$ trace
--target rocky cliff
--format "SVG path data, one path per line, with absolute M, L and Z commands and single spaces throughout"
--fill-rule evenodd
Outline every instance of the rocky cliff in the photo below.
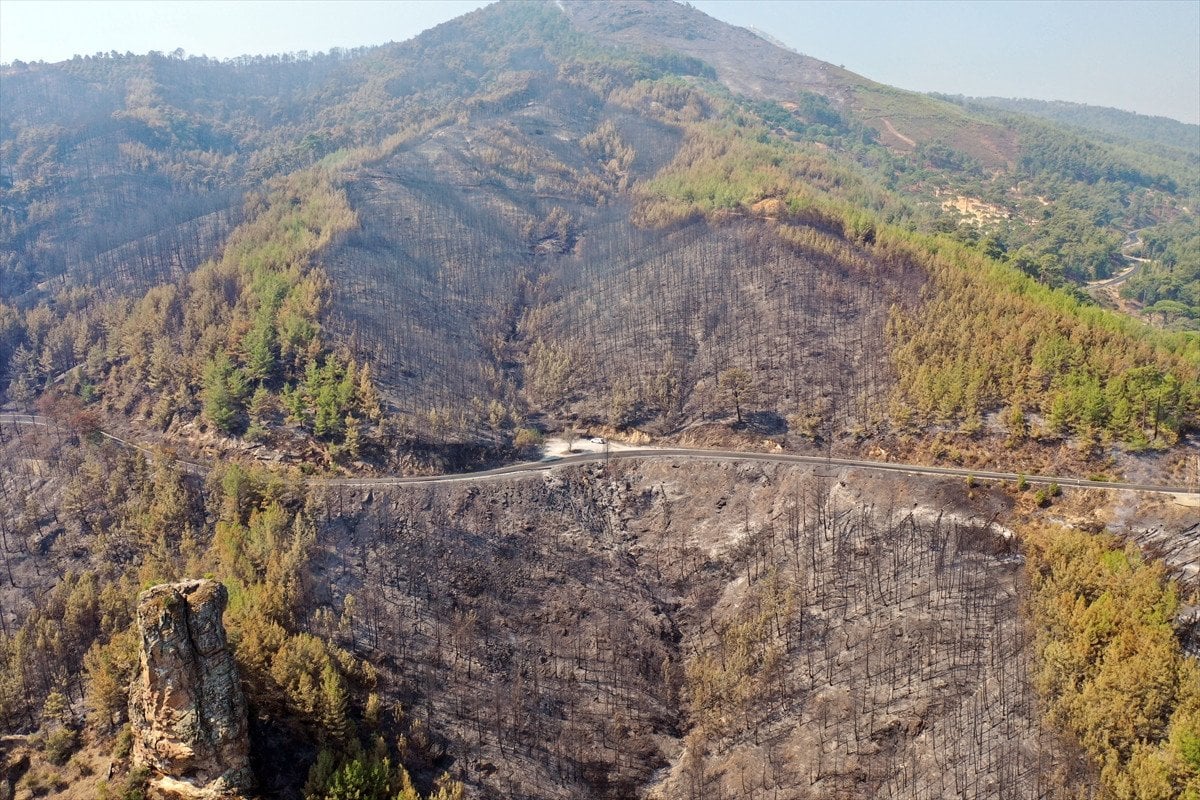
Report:
M 131 691 L 130 716 L 136 736 L 133 761 L 151 769 L 151 797 L 194 800 L 235 796 L 253 783 L 248 757 L 247 711 L 233 656 L 227 644 L 222 615 L 228 601 L 225 586 L 212 580 L 193 580 L 156 586 L 141 593 L 138 600 L 137 622 L 141 640 L 141 667 Z

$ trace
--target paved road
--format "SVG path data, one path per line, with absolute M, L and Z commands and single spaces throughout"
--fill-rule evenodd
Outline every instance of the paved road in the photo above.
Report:
M 896 463 L 847 458 L 743 451 L 673 448 L 636 448 L 608 453 L 584 453 L 534 462 L 526 462 L 478 472 L 418 477 L 393 476 L 329 478 L 308 478 L 309 485 L 362 488 L 385 486 L 480 481 L 549 470 L 562 465 L 638 459 L 669 458 L 716 462 L 727 461 L 749 461 L 861 469 L 921 476 L 958 477 L 982 480 L 1017 481 L 1021 476 L 1015 473 Z M 1066 476 L 1024 475 L 1027 483 L 1043 485 L 1056 484 L 1064 487 L 1095 488 L 1123 491 L 1180 494 L 1193 493 L 1193 489 L 1184 486 L 1098 481 Z M 0 423 L 46 427 L 56 427 L 53 421 L 35 415 L 0 413 Z M 206 466 L 176 459 L 176 464 L 189 474 L 204 475 L 209 470 Z M 157 458 L 155 451 L 101 432 L 108 439 Z
M 1118 286 L 1136 275 L 1150 259 L 1142 257 L 1133 256 L 1125 251 L 1133 247 L 1142 245 L 1140 230 L 1130 232 L 1121 248 L 1122 257 L 1133 263 L 1116 275 L 1108 278 L 1091 281 L 1086 284 L 1089 289 L 1097 289 Z
M 332 486 L 362 487 L 485 480 L 537 471 L 546 471 L 561 465 L 637 459 L 670 458 L 709 461 L 749 461 L 865 469 L 875 471 L 929 476 L 972 477 L 978 480 L 1017 481 L 1021 476 L 1014 473 L 894 463 L 835 457 L 720 450 L 671 448 L 641 448 L 613 452 L 609 454 L 587 453 L 537 462 L 516 464 L 473 473 L 419 477 L 331 478 L 319 480 L 320 484 Z M 1062 476 L 1025 475 L 1028 483 L 1046 485 L 1055 483 L 1065 487 L 1098 488 L 1129 491 L 1179 494 L 1191 492 L 1189 487 L 1098 481 Z

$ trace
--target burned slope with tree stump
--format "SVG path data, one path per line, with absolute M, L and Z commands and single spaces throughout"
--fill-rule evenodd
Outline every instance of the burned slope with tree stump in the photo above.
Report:
M 471 788 L 488 797 L 714 797 L 992 797 L 1001 785 L 1015 797 L 1045 797 L 1068 766 L 1058 742 L 1040 727 L 1030 676 L 1030 637 L 1018 615 L 1021 562 L 1010 533 L 990 523 L 1009 501 L 993 492 L 960 503 L 936 485 L 897 485 L 856 474 L 822 477 L 807 470 L 743 465 L 677 465 L 665 459 L 633 467 L 581 468 L 483 486 L 344 490 L 323 497 L 327 516 L 309 572 L 318 605 L 349 621 L 338 641 L 380 666 L 380 692 L 440 724 Z

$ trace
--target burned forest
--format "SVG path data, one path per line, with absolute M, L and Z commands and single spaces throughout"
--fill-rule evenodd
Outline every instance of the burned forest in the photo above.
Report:
M 314 590 L 338 606 L 347 595 L 365 598 L 347 638 L 387 663 L 404 703 L 442 721 L 452 750 L 489 767 L 487 794 L 550 797 L 629 796 L 648 784 L 653 797 L 990 797 L 1001 784 L 1011 797 L 1043 797 L 1068 762 L 1051 736 L 1040 730 L 1029 678 L 1031 645 L 1017 620 L 1022 568 L 1009 533 L 988 524 L 989 496 L 974 513 L 933 513 L 860 476 L 824 477 L 803 471 L 724 466 L 699 469 L 686 476 L 668 464 L 633 470 L 581 471 L 549 479 L 523 479 L 487 492 L 429 490 L 326 496 L 330 520 L 313 564 Z
M 1200 347 L 1195 249 L 1200 189 L 1193 126 L 1111 110 L 921 94 L 883 85 L 671 0 L 501 0 L 396 44 L 219 60 L 157 50 L 0 67 L 0 800 L 279 798 L 283 800 L 932 800 L 939 798 L 1166 800 L 1200 798 Z

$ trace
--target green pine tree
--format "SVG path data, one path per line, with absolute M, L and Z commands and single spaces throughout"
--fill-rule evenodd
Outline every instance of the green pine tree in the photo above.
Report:
M 206 419 L 222 432 L 231 433 L 235 430 L 242 410 L 241 405 L 246 389 L 244 378 L 230 360 L 226 353 L 221 352 L 209 362 L 204 371 L 202 394 L 203 413 Z
M 348 714 L 349 697 L 342 678 L 332 664 L 327 663 L 322 671 L 319 714 L 323 731 L 330 741 L 344 747 L 350 742 L 353 733 Z

